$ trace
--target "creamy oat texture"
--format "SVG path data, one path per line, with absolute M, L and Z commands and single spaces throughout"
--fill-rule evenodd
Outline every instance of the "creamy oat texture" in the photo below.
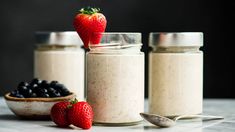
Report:
M 137 122 L 142 120 L 139 113 L 144 111 L 144 54 L 143 53 L 134 55 L 130 54 L 87 54 L 87 100 L 91 105 L 93 109 L 94 113 L 94 122 L 103 123 L 126 123 Z
M 149 101 L 150 105 L 149 108 L 149 112 L 152 113 L 161 115 L 166 116 L 171 116 L 189 114 L 197 114 L 202 113 L 202 90 L 203 84 L 202 80 L 203 74 L 203 56 L 202 52 L 198 53 L 150 53 L 149 56 L 150 57 L 149 62 L 149 81 L 150 79 L 149 88 Z
M 35 54 L 34 71 L 34 77 L 47 80 L 49 81 L 56 80 L 65 85 L 68 89 L 76 94 L 78 99 L 80 100 L 84 100 L 84 51 L 80 51 L 76 50 L 74 51 L 35 51 L 34 56 Z

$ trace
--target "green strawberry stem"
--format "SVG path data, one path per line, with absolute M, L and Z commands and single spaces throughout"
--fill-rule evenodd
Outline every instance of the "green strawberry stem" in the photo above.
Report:
M 93 14 L 100 12 L 100 8 L 93 8 L 89 6 L 88 7 L 82 8 L 80 11 L 81 13 L 86 14 L 92 15 Z
M 77 103 L 78 101 L 76 97 L 75 99 L 70 101 L 70 104 L 66 107 L 71 108 L 72 106 L 72 105 Z
M 75 99 L 70 101 L 71 104 L 76 104 L 78 101 L 76 97 Z

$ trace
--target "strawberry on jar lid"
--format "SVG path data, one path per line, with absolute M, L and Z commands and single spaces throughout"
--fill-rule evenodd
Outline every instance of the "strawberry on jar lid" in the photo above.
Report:
M 73 23 L 75 29 L 81 38 L 84 44 L 84 48 L 88 48 L 89 43 L 96 44 L 98 44 L 99 43 L 102 36 L 96 33 L 103 33 L 105 30 L 107 22 L 105 16 L 101 13 L 99 8 L 95 8 L 87 7 L 86 8 L 82 8 L 79 13 L 75 16 Z

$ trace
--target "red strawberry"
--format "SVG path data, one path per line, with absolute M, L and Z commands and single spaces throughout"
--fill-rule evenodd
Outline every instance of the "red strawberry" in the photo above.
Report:
M 105 30 L 107 22 L 105 16 L 101 13 L 99 13 L 100 9 L 88 7 L 87 8 L 83 8 L 79 11 L 81 12 L 75 16 L 74 21 L 73 23 L 74 27 L 81 38 L 84 44 L 84 47 L 87 48 L 89 43 L 93 44 L 97 44 L 100 42 L 102 35 L 99 33 L 103 33 Z
M 51 109 L 51 117 L 52 121 L 60 127 L 67 127 L 71 124 L 68 121 L 67 114 L 68 108 L 68 104 L 69 106 L 70 102 L 58 102 L 60 103 L 56 103 Z
M 71 107 L 69 108 L 68 113 L 68 118 L 69 122 L 75 126 L 85 129 L 87 129 L 91 128 L 93 119 L 93 113 L 92 108 L 87 102 L 81 101 L 83 102 L 77 102 L 75 99 L 75 101 Z

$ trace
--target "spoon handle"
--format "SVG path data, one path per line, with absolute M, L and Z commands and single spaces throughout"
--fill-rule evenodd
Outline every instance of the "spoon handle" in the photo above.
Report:
M 180 119 L 187 118 L 209 118 L 214 120 L 219 119 L 224 119 L 224 117 L 220 116 L 204 115 L 183 115 L 181 116 L 176 117 L 172 120 L 176 121 Z

